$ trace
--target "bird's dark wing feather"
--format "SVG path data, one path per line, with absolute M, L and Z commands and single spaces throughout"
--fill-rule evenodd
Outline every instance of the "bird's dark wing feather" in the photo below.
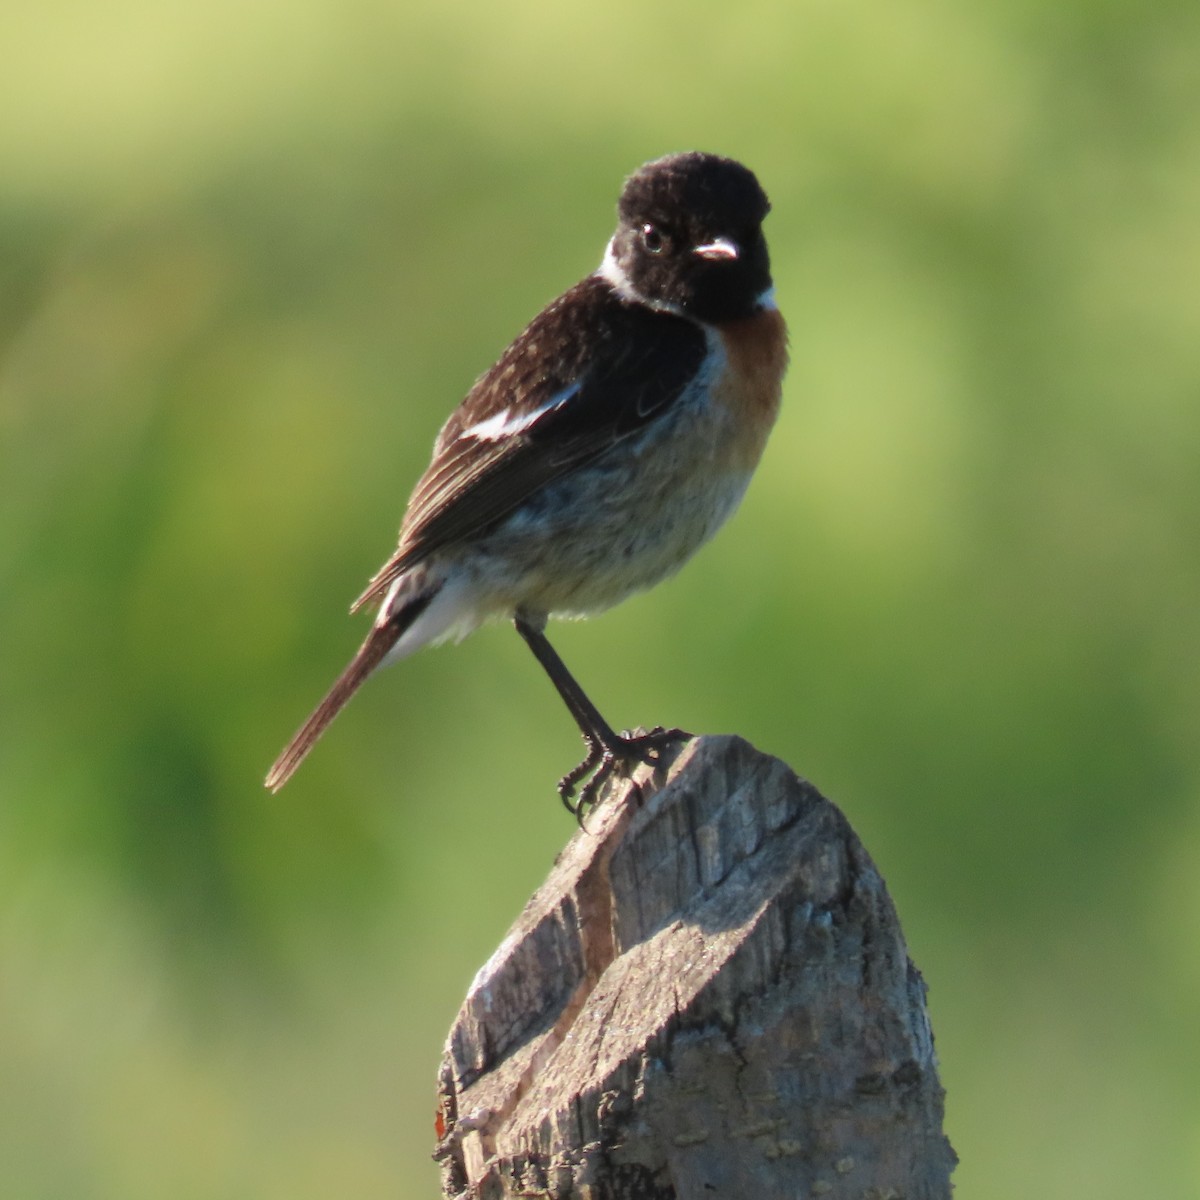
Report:
M 416 486 L 405 517 L 396 554 L 379 570 L 353 608 L 379 600 L 399 575 L 436 552 L 488 530 L 545 485 L 599 457 L 613 445 L 663 414 L 684 392 L 708 353 L 704 332 L 690 321 L 621 300 L 605 281 L 590 276 L 542 312 L 476 384 L 439 434 L 430 466 Z

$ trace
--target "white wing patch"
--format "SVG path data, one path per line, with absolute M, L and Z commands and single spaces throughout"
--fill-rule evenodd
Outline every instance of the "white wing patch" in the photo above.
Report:
M 529 428 L 545 415 L 565 404 L 577 394 L 583 382 L 578 381 L 554 395 L 536 410 L 513 417 L 509 408 L 503 409 L 484 420 L 462 431 L 461 436 L 474 438 L 479 441 L 497 441 L 514 436 Z

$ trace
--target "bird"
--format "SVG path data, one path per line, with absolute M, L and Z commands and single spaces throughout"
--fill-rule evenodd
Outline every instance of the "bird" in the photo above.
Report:
M 777 417 L 788 358 L 788 331 L 776 303 L 763 224 L 771 206 L 754 172 L 734 159 L 694 150 L 648 161 L 625 180 L 617 206 L 618 221 L 598 268 L 545 307 L 474 384 L 437 434 L 430 464 L 415 486 L 403 518 L 397 547 L 350 608 L 376 612 L 369 633 L 345 670 L 284 749 L 266 776 L 265 786 L 275 792 L 287 782 L 329 724 L 371 674 L 425 646 L 463 637 L 492 618 L 511 620 L 565 703 L 584 739 L 586 755 L 557 785 L 563 803 L 582 820 L 608 778 L 659 760 L 667 747 L 690 736 L 679 728 L 617 733 L 604 719 L 546 638 L 547 619 L 592 616 L 672 575 L 730 517 L 742 499 Z

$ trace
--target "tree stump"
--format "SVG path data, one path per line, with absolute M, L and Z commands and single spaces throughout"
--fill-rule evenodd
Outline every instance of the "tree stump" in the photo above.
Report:
M 439 1079 L 439 1146 L 444 1196 L 488 1200 L 517 1196 L 588 1200 L 798 1200 L 930 1200 L 948 1197 L 955 1154 L 942 1132 L 943 1102 L 921 976 L 908 958 L 895 910 L 876 868 L 839 810 L 786 766 L 735 737 L 704 737 L 687 743 L 658 783 L 650 767 L 612 785 L 474 983 L 448 1037 Z

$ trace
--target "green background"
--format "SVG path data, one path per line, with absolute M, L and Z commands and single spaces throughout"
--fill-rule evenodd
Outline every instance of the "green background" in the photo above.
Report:
M 386 554 L 437 427 L 470 384 L 539 307 L 599 262 L 622 177 L 647 158 L 690 147 L 732 154 L 756 169 L 776 207 L 767 227 L 794 355 L 780 425 L 737 519 L 675 580 L 592 623 L 559 627 L 556 642 L 611 721 L 741 733 L 809 777 L 845 809 L 887 877 L 929 994 L 964 1198 L 1200 1195 L 1200 10 L 1194 1 L 957 4 L 934 0 L 566 4 L 64 1 L 4 7 L 0 44 L 0 1191 L 16 1200 L 431 1197 L 434 1077 L 443 1038 L 466 988 L 572 831 L 552 787 L 580 750 L 570 720 L 518 637 L 499 625 L 375 679 L 282 795 L 262 791 L 263 771 L 362 636 L 345 608 Z

